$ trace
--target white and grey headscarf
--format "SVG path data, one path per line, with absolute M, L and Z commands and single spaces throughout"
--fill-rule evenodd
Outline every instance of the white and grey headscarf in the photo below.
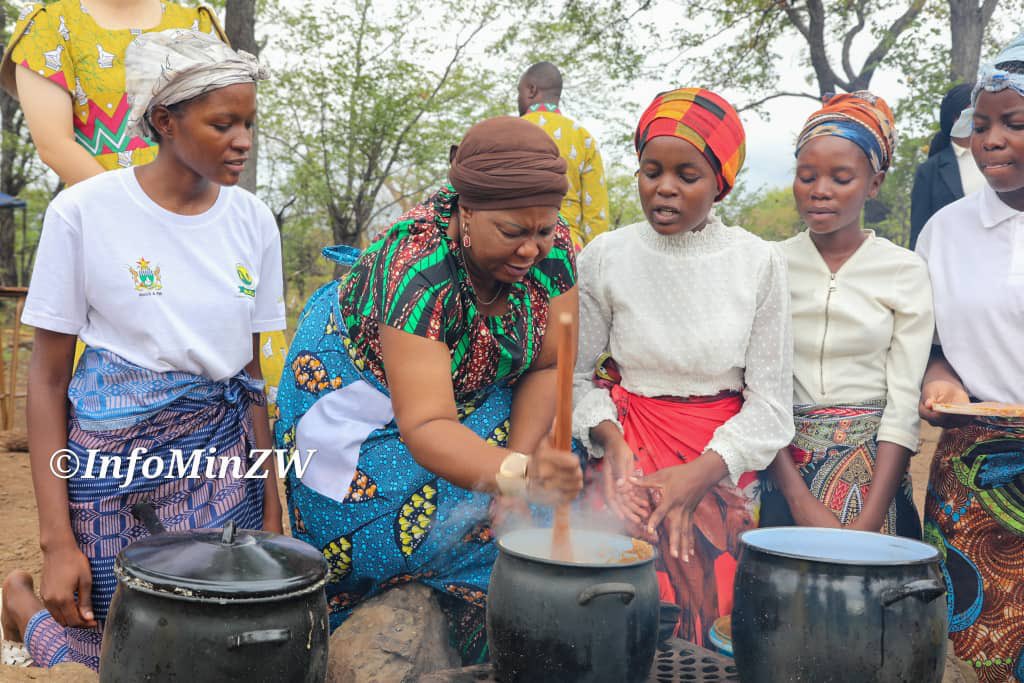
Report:
M 981 66 L 971 99 L 972 106 L 964 110 L 954 126 L 951 134 L 955 137 L 969 137 L 973 129 L 973 121 L 974 107 L 982 91 L 997 92 L 1010 88 L 1024 97 L 1024 74 L 1018 74 L 999 69 L 997 65 L 1012 62 L 1024 62 L 1024 32 L 1018 36 L 998 54 L 994 60 Z
M 125 62 L 127 96 L 130 106 L 129 129 L 132 134 L 153 138 L 155 132 L 149 119 L 150 112 L 158 105 L 168 106 L 195 98 L 208 92 L 239 83 L 252 83 L 269 78 L 269 71 L 252 55 L 243 51 L 236 51 L 213 36 L 188 29 L 173 29 L 142 34 L 127 46 Z

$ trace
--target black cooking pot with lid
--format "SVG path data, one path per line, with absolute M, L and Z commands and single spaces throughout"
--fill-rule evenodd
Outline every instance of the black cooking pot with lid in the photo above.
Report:
M 939 553 L 933 546 L 910 539 L 842 529 L 775 527 L 744 532 L 740 537 L 740 557 L 736 575 L 732 619 L 732 643 L 736 667 L 743 683 L 794 681 L 835 682 L 938 683 L 942 678 L 947 637 L 947 608 Z
M 218 682 L 228 680 L 317 682 L 326 677 L 328 622 L 324 585 L 327 567 L 320 551 L 296 539 L 268 532 L 237 529 L 233 521 L 222 529 L 200 529 L 175 533 L 163 532 L 149 507 L 138 511 L 154 534 L 129 545 L 116 557 L 114 569 L 118 582 L 105 623 L 100 660 L 101 682 L 172 681 Z
M 634 542 L 630 537 L 605 532 L 572 530 L 573 561 L 562 561 L 551 558 L 551 529 L 529 529 L 507 533 L 498 540 L 499 554 L 490 578 L 487 609 L 488 639 L 495 678 L 503 683 L 548 681 L 625 683 L 646 681 L 658 641 L 659 596 L 651 546 L 641 541 L 645 556 L 633 556 Z

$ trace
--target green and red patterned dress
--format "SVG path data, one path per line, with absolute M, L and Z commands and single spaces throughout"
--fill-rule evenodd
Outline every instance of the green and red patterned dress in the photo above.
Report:
M 306 468 L 300 477 L 293 469 L 287 479 L 288 503 L 293 535 L 323 550 L 330 572 L 327 593 L 332 629 L 343 623 L 355 605 L 393 586 L 417 580 L 441 592 L 462 627 L 455 640 L 466 662 L 484 657 L 483 607 L 496 548 L 487 520 L 490 496 L 460 488 L 417 464 L 401 439 L 392 412 L 378 334 L 380 324 L 447 344 L 451 354 L 451 375 L 461 422 L 490 443 L 504 445 L 507 439 L 514 385 L 535 361 L 545 335 L 550 299 L 574 287 L 575 263 L 568 227 L 560 219 L 552 250 L 508 295 L 508 312 L 498 317 L 481 314 L 458 247 L 445 233 L 458 197 L 448 185 L 408 213 L 365 250 L 344 280 L 323 286 L 310 299 L 300 317 L 279 390 L 280 418 L 274 430 L 278 448 L 296 449 Z M 337 247 L 324 254 L 339 254 Z

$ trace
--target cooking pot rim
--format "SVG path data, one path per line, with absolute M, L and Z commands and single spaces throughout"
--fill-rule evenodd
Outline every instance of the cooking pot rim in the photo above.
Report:
M 323 585 L 328 572 L 327 564 L 321 552 L 301 540 L 260 530 L 238 529 L 232 522 L 225 529 L 205 528 L 173 532 L 160 532 L 140 539 L 121 550 L 115 558 L 114 571 L 120 583 L 129 583 L 131 588 L 171 597 L 199 602 L 210 600 L 218 602 L 251 600 L 261 602 L 281 596 L 285 598 L 314 590 Z
M 129 573 L 115 560 L 114 572 L 119 584 L 130 590 L 179 601 L 210 604 L 241 604 L 268 603 L 293 599 L 323 589 L 327 580 L 326 576 L 314 583 L 303 586 L 295 590 L 285 592 L 268 590 L 265 594 L 255 593 L 246 593 L 244 597 L 233 597 L 220 591 L 205 592 L 171 584 L 158 585 Z
M 825 564 L 835 564 L 852 566 L 899 567 L 934 564 L 940 562 L 941 557 L 937 549 L 925 542 L 907 538 L 866 531 L 811 527 L 767 527 L 742 532 L 739 537 L 741 552 L 756 552 L 764 555 L 782 557 Z M 812 547 L 813 536 L 830 536 L 842 533 L 844 540 L 867 540 L 876 544 L 883 538 L 890 544 L 903 545 L 904 549 L 916 552 L 920 556 L 894 559 L 839 557 L 830 557 L 794 550 L 767 547 L 759 542 L 758 536 L 770 536 L 774 533 L 781 533 L 784 531 L 791 533 L 795 530 L 810 537 L 804 541 L 806 546 Z
M 565 567 L 596 569 L 615 569 L 637 567 L 653 562 L 657 549 L 651 545 L 652 551 L 651 557 L 623 562 L 603 562 L 599 561 L 589 562 L 557 560 L 553 558 L 541 556 L 509 547 L 509 540 L 526 533 L 541 534 L 546 533 L 550 537 L 551 528 L 533 528 L 529 529 L 520 529 L 508 532 L 499 537 L 497 542 L 500 553 L 513 557 L 524 560 Z M 581 537 L 596 535 L 601 535 L 624 539 L 628 539 L 631 547 L 633 537 L 609 532 L 589 530 L 579 530 L 573 529 L 572 537 L 574 544 Z M 646 544 L 652 545 L 641 539 L 637 539 Z M 622 553 L 629 549 L 624 548 Z

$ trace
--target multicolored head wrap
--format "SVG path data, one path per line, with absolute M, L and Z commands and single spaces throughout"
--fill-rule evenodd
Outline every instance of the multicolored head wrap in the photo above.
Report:
M 859 91 L 852 93 L 835 95 L 825 101 L 825 105 L 807 119 L 797 141 L 796 154 L 812 139 L 828 135 L 840 137 L 849 140 L 862 149 L 867 156 L 872 169 L 876 173 L 887 170 L 890 166 L 895 145 L 895 124 L 892 112 L 884 100 L 868 91 Z
M 998 92 L 1010 87 L 1024 98 L 1024 74 L 1014 73 L 998 68 L 1001 65 L 1013 62 L 1024 62 L 1024 32 L 1013 40 L 996 56 L 995 60 L 980 67 L 978 77 L 971 95 L 971 106 L 963 110 L 959 118 L 953 126 L 952 133 L 953 137 L 969 137 L 973 131 L 973 123 L 974 107 L 982 90 L 990 92 Z
M 738 115 L 734 108 L 722 98 L 709 90 L 697 88 L 681 88 L 659 94 L 642 114 L 636 130 L 634 144 L 639 159 L 647 142 L 658 136 L 669 136 L 683 139 L 697 148 L 710 164 L 715 173 L 719 191 L 715 201 L 720 201 L 731 191 L 745 158 L 745 133 Z

